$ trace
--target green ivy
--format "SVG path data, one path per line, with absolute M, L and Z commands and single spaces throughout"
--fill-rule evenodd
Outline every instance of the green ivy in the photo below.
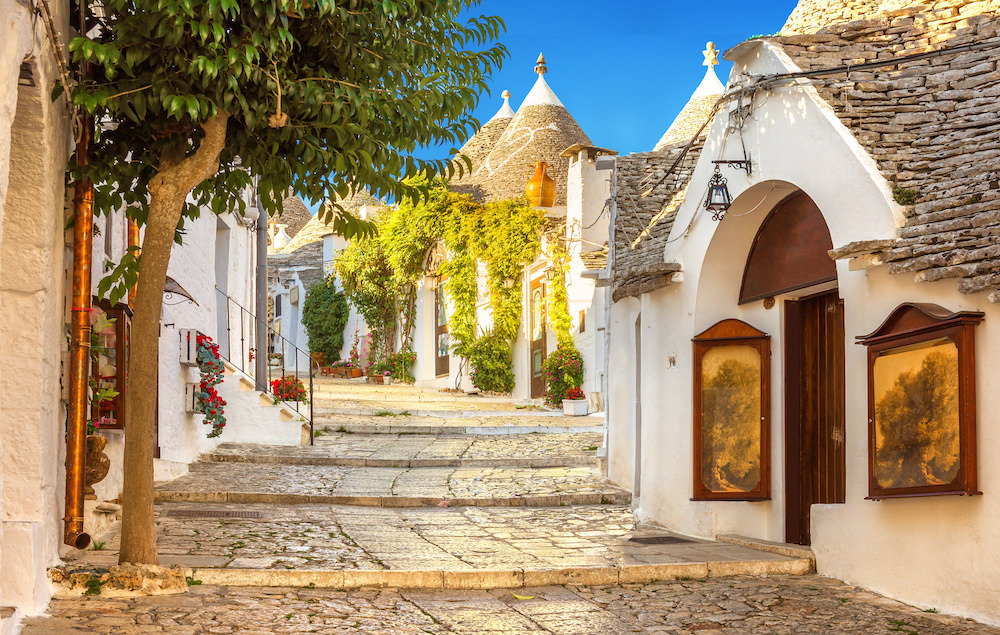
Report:
M 372 336 L 370 348 L 375 358 L 382 358 L 390 353 L 395 334 L 396 300 L 392 285 L 393 271 L 381 240 L 356 236 L 337 257 L 335 267 L 343 285 L 348 300 L 364 318 Z M 376 232 L 381 225 L 380 220 L 375 220 Z
M 548 323 L 555 335 L 559 347 L 573 347 L 572 326 L 566 284 L 570 259 L 561 232 L 557 230 L 551 233 L 547 246 L 548 255 L 552 265 L 553 277 L 548 286 L 547 295 L 549 303 L 548 312 Z
M 308 335 L 310 352 L 323 353 L 329 363 L 339 360 L 344 341 L 344 332 L 349 316 L 349 307 L 344 293 L 337 291 L 335 287 L 335 276 L 330 275 L 322 282 L 311 287 L 303 304 L 302 321 Z

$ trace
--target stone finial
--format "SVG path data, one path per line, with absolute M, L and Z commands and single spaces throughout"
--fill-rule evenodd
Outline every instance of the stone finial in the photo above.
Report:
M 504 100 L 505 103 L 509 103 L 509 100 L 512 96 L 509 90 L 504 90 L 501 95 Z
M 535 74 L 543 75 L 547 73 L 547 69 L 546 62 L 544 56 L 540 53 L 536 62 L 534 69 Z
M 707 42 L 706 49 L 703 53 L 705 58 L 703 65 L 707 66 L 711 68 L 719 64 L 718 57 L 718 52 L 714 43 L 715 42 L 711 42 Z

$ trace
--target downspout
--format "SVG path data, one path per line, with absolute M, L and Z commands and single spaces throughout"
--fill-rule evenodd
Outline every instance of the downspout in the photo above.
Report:
M 133 219 L 128 217 L 126 212 L 128 248 L 138 257 L 139 255 L 140 237 L 139 224 Z M 137 285 L 133 285 L 130 289 L 128 295 L 128 306 L 134 309 L 134 302 L 136 294 L 136 289 Z
M 90 536 L 84 532 L 84 466 L 86 449 L 87 401 L 89 388 L 90 348 L 91 279 L 93 228 L 93 209 L 94 195 L 92 182 L 84 177 L 75 180 L 74 209 L 74 235 L 71 319 L 70 366 L 66 467 L 64 543 L 79 549 L 85 549 L 91 542 Z M 81 114 L 79 137 L 76 146 L 76 167 L 87 167 L 94 122 L 92 116 Z
M 611 394 L 609 377 L 611 344 L 611 315 L 613 303 L 615 261 L 616 247 L 617 193 L 617 159 L 613 159 L 614 163 L 611 178 L 610 202 L 609 247 L 608 260 L 606 266 L 611 282 L 605 289 L 604 328 L 604 366 L 602 379 L 604 392 L 603 447 L 605 462 L 605 476 L 609 475 L 610 465 L 610 456 L 608 450 Z
M 255 330 L 256 334 L 255 343 L 256 349 L 254 377 L 256 390 L 266 393 L 268 389 L 266 376 L 267 370 L 267 289 L 267 237 L 268 215 L 262 203 L 261 193 L 258 187 L 256 194 L 258 214 L 256 225 L 256 310 L 257 324 Z

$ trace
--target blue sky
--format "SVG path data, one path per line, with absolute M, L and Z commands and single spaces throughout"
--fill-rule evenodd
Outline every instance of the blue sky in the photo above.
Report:
M 650 150 L 694 91 L 704 75 L 702 52 L 707 41 L 714 41 L 720 52 L 754 35 L 777 33 L 795 6 L 796 0 L 681 2 L 673 0 L 483 0 L 478 13 L 501 15 L 508 28 L 502 39 L 510 54 L 501 71 L 490 80 L 492 94 L 483 96 L 475 112 L 480 121 L 486 122 L 502 104 L 500 95 L 505 88 L 512 92 L 512 107 L 516 109 L 537 78 L 532 69 L 539 52 L 544 52 L 548 65 L 547 81 L 594 143 L 624 153 Z M 431 148 L 417 153 L 423 158 L 442 158 L 445 151 Z M 730 63 L 722 62 L 716 69 L 723 84 L 727 81 Z
M 594 143 L 624 153 L 650 151 L 704 77 L 703 54 L 706 42 L 714 41 L 720 52 L 754 35 L 778 33 L 798 0 L 760 0 L 756 2 L 721 0 L 712 3 L 660 0 L 484 0 L 476 13 L 501 15 L 508 27 L 501 39 L 510 51 L 502 69 L 489 80 L 491 94 L 482 96 L 474 114 L 484 123 L 501 107 L 503 89 L 512 91 L 511 106 L 516 109 L 536 80 L 533 68 L 539 52 L 545 55 L 549 71 L 545 79 Z M 449 147 L 419 149 L 414 155 L 426 159 L 446 159 Z M 716 72 L 725 84 L 731 65 L 720 58 Z

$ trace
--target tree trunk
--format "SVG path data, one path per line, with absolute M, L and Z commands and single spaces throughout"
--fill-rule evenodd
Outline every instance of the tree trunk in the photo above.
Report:
M 163 157 L 158 175 L 149 183 L 150 205 L 138 266 L 135 305 L 131 329 L 131 349 L 128 365 L 128 389 L 126 395 L 126 441 L 124 451 L 124 479 L 120 563 L 158 564 L 153 507 L 153 467 L 158 376 L 158 350 L 162 296 L 174 235 L 187 196 L 197 185 L 217 172 L 219 155 L 224 146 L 228 114 L 221 112 L 201 125 L 205 134 L 198 149 L 191 156 L 177 158 Z

